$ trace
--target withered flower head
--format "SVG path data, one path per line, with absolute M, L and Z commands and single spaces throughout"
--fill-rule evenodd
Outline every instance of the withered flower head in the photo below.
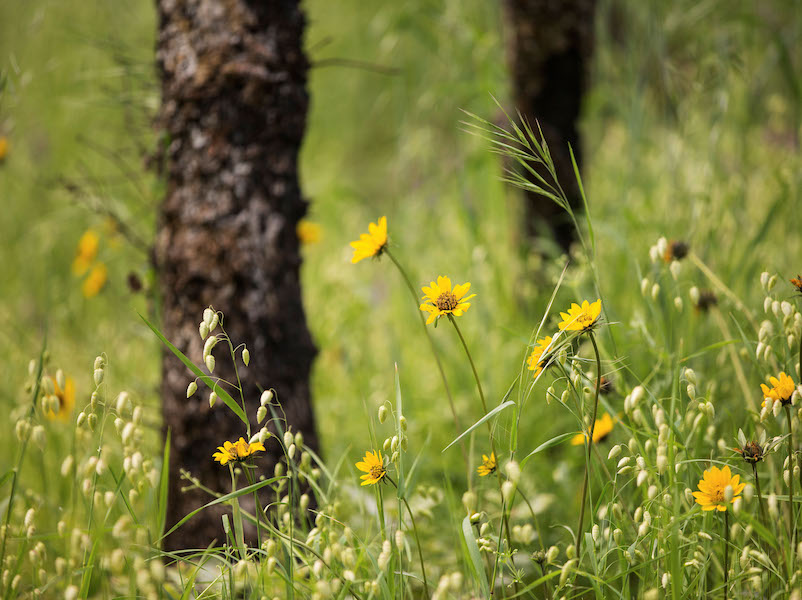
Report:
M 713 291 L 707 290 L 701 290 L 699 293 L 699 298 L 696 304 L 696 309 L 701 312 L 707 312 L 711 308 L 716 305 L 718 301 L 717 297 Z
M 764 457 L 764 451 L 760 444 L 753 440 L 748 442 L 741 448 L 734 448 L 735 451 L 742 455 L 743 459 L 750 464 L 760 462 Z
M 615 387 L 613 381 L 609 378 L 603 375 L 602 374 L 600 381 L 600 393 L 604 395 L 608 395 L 615 392 Z
M 802 275 L 797 275 L 796 279 L 795 277 L 790 279 L 790 283 L 794 286 L 799 293 L 802 294 Z
M 672 240 L 667 247 L 663 257 L 666 262 L 670 262 L 673 260 L 680 260 L 686 257 L 689 251 L 689 245 L 687 242 L 678 240 Z

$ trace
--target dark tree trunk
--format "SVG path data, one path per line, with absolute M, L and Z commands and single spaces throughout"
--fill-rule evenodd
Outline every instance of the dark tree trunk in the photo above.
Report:
M 582 100 L 585 93 L 593 45 L 595 0 L 503 0 L 507 46 L 507 55 L 512 75 L 516 107 L 534 126 L 534 119 L 540 124 L 555 163 L 557 177 L 572 206 L 581 208 L 581 200 L 568 149 L 569 142 L 581 167 L 582 144 L 577 125 L 579 119 Z M 563 210 L 549 199 L 527 192 L 526 204 L 528 233 L 534 236 L 549 231 L 563 249 L 567 250 L 575 235 L 572 223 Z M 543 172 L 544 176 L 548 182 L 550 177 Z
M 306 325 L 299 281 L 300 254 L 295 224 L 307 212 L 297 175 L 298 153 L 305 127 L 308 104 L 307 83 L 308 62 L 302 48 L 305 18 L 297 0 L 157 0 L 159 23 L 157 60 L 162 80 L 162 106 L 158 122 L 166 137 L 167 192 L 162 206 L 155 250 L 163 299 L 163 330 L 167 338 L 198 364 L 202 364 L 202 342 L 197 329 L 205 307 L 211 305 L 225 313 L 225 328 L 234 343 L 245 342 L 250 352 L 250 367 L 239 370 L 253 426 L 260 393 L 258 386 L 275 389 L 291 426 L 304 434 L 306 446 L 318 449 L 309 391 L 309 372 L 316 350 Z M 230 490 L 229 469 L 211 461 L 216 446 L 246 434 L 243 424 L 221 402 L 210 410 L 207 389 L 187 400 L 186 389 L 192 375 L 171 353 L 164 353 L 162 391 L 164 427 L 172 432 L 167 527 L 211 498 L 195 489 L 183 494 L 179 471 L 184 468 L 208 487 L 223 492 Z M 204 548 L 212 539 L 223 540 L 220 512 L 204 511 L 166 540 L 169 548 Z M 215 348 L 217 365 L 213 375 L 237 381 L 224 343 Z M 257 462 L 269 475 L 278 457 L 275 440 Z

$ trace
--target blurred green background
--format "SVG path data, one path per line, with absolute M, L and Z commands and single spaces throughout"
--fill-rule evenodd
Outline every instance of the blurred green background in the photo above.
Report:
M 566 258 L 539 255 L 521 235 L 521 196 L 500 181 L 503 165 L 484 140 L 463 130 L 464 109 L 494 122 L 511 106 L 498 3 L 486 0 L 427 0 L 393 3 L 305 1 L 312 101 L 302 159 L 302 187 L 311 202 L 308 219 L 322 226 L 322 240 L 304 247 L 303 285 L 308 319 L 320 352 L 314 371 L 314 402 L 326 459 L 353 463 L 370 443 L 369 421 L 380 403 L 393 397 L 393 363 L 398 363 L 413 454 L 425 447 L 421 478 L 435 483 L 447 472 L 459 481 L 463 472 L 459 451 L 439 452 L 453 437 L 453 425 L 429 348 L 417 323 L 416 306 L 388 260 L 351 265 L 349 242 L 386 214 L 395 253 L 419 285 L 447 273 L 457 282 L 470 281 L 477 296 L 461 323 L 491 402 L 497 402 L 520 371 L 532 330 L 539 321 Z M 623 392 L 648 375 L 670 343 L 671 331 L 686 332 L 687 353 L 723 339 L 714 323 L 689 309 L 670 324 L 639 293 L 641 277 L 658 275 L 647 254 L 659 236 L 683 239 L 758 314 L 764 298 L 757 279 L 764 268 L 791 276 L 801 269 L 800 213 L 801 23 L 798 2 L 647 2 L 600 0 L 591 91 L 586 99 L 582 129 L 586 145 L 584 175 L 598 251 L 598 276 L 611 329 L 602 344 Z M 36 355 L 46 332 L 53 363 L 76 379 L 79 408 L 91 389 L 92 360 L 100 352 L 108 353 L 111 386 L 128 390 L 147 406 L 157 443 L 160 347 L 136 314 L 158 310 L 146 292 L 152 284 L 148 255 L 164 185 L 146 165 L 159 140 L 151 122 L 160 100 L 154 61 L 156 14 L 151 2 L 0 0 L 0 64 L 7 82 L 0 101 L 0 134 L 7 137 L 10 149 L 0 168 L 0 281 L 0 351 L 6 359 L 0 401 L 10 415 L 27 400 L 22 390 L 29 359 Z M 433 329 L 464 424 L 481 416 L 472 381 L 452 329 Z M 109 280 L 98 296 L 85 299 L 71 267 L 79 237 L 90 227 L 102 233 L 99 258 L 108 265 Z M 543 402 L 544 384 L 523 414 L 524 450 L 576 426 L 559 406 Z M 571 491 L 580 453 L 561 450 L 539 468 L 538 491 Z M 555 305 L 561 309 L 594 293 L 587 269 L 571 268 Z M 742 415 L 744 400 L 729 374 L 714 383 L 719 414 Z M 723 351 L 696 357 L 693 367 L 713 375 L 725 364 Z M 686 297 L 689 286 L 710 287 L 692 271 L 669 294 Z M 54 423 L 51 438 L 57 448 L 70 426 Z M 145 292 L 132 293 L 127 282 L 132 273 L 144 282 Z M 119 216 L 126 231 L 110 228 L 104 212 Z M 342 60 L 368 62 L 371 66 L 344 65 Z M 764 374 L 749 371 L 755 387 Z M 3 426 L 11 434 L 14 418 Z

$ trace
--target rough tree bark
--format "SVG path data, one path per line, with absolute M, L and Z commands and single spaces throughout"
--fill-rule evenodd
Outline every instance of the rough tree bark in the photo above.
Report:
M 305 127 L 308 102 L 306 86 L 308 62 L 302 48 L 305 19 L 298 0 L 157 0 L 159 19 L 157 58 L 162 84 L 162 105 L 158 122 L 166 136 L 167 193 L 162 205 L 155 249 L 163 304 L 162 329 L 168 338 L 198 364 L 202 364 L 202 343 L 197 330 L 204 308 L 211 305 L 225 313 L 225 328 L 234 342 L 246 342 L 251 355 L 250 367 L 239 370 L 253 421 L 260 393 L 257 385 L 274 388 L 293 429 L 303 433 L 306 445 L 318 449 L 309 395 L 309 373 L 316 350 L 306 325 L 299 281 L 300 254 L 295 225 L 306 211 L 297 176 L 298 153 Z M 164 353 L 162 391 L 164 427 L 172 432 L 167 527 L 210 498 L 196 489 L 182 494 L 179 470 L 186 469 L 212 490 L 230 490 L 229 472 L 210 458 L 217 445 L 245 434 L 243 423 L 220 403 L 210 410 L 207 391 L 186 399 L 186 387 L 192 376 L 172 354 Z M 167 540 L 167 548 L 204 548 L 212 539 L 223 540 L 220 512 L 205 511 Z M 237 381 L 223 344 L 217 345 L 215 376 Z M 272 473 L 278 446 L 267 442 L 267 455 L 257 460 L 267 473 Z
M 595 0 L 503 0 L 508 61 L 512 75 L 516 107 L 534 125 L 535 118 L 541 127 L 554 160 L 558 179 L 573 206 L 580 207 L 581 201 L 568 149 L 569 142 L 581 167 L 582 145 L 577 125 L 579 118 L 582 99 L 586 91 L 589 66 L 593 48 Z M 544 230 L 551 233 L 562 248 L 567 250 L 575 235 L 573 226 L 561 208 L 546 198 L 526 192 L 527 231 L 531 235 L 538 235 Z

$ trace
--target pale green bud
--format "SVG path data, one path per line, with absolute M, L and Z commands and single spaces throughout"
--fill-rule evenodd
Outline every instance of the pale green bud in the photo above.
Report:
M 256 415 L 257 419 L 257 423 L 261 424 L 264 419 L 265 419 L 267 414 L 267 410 L 264 406 L 260 406 L 257 410 L 257 414 Z
M 260 404 L 261 406 L 265 406 L 270 403 L 273 397 L 273 393 L 272 390 L 266 390 L 261 394 L 260 399 Z
M 402 432 L 407 430 L 407 420 L 405 416 L 401 415 L 399 418 L 399 424 L 401 428 Z
M 210 408 L 213 408 L 218 399 L 218 394 L 217 396 L 216 392 L 212 391 L 209 396 L 209 400 L 208 400 Z
M 104 370 L 102 369 L 95 369 L 94 372 L 93 376 L 94 382 L 96 386 L 100 386 L 104 379 Z
M 247 348 L 243 348 L 242 353 L 242 359 L 245 366 L 248 366 L 250 361 L 250 354 L 248 349 Z
M 186 395 L 187 399 L 194 395 L 198 388 L 197 384 L 194 380 L 189 383 L 189 384 L 187 388 Z
M 202 340 L 205 340 L 209 334 L 209 328 L 207 323 L 202 321 L 199 325 L 199 333 Z
M 210 355 L 206 356 L 204 361 L 207 368 L 210 373 L 214 372 L 215 364 L 215 360 L 214 356 L 210 354 Z
M 387 409 L 385 405 L 381 405 L 378 410 L 378 420 L 382 425 L 385 421 L 387 417 Z

